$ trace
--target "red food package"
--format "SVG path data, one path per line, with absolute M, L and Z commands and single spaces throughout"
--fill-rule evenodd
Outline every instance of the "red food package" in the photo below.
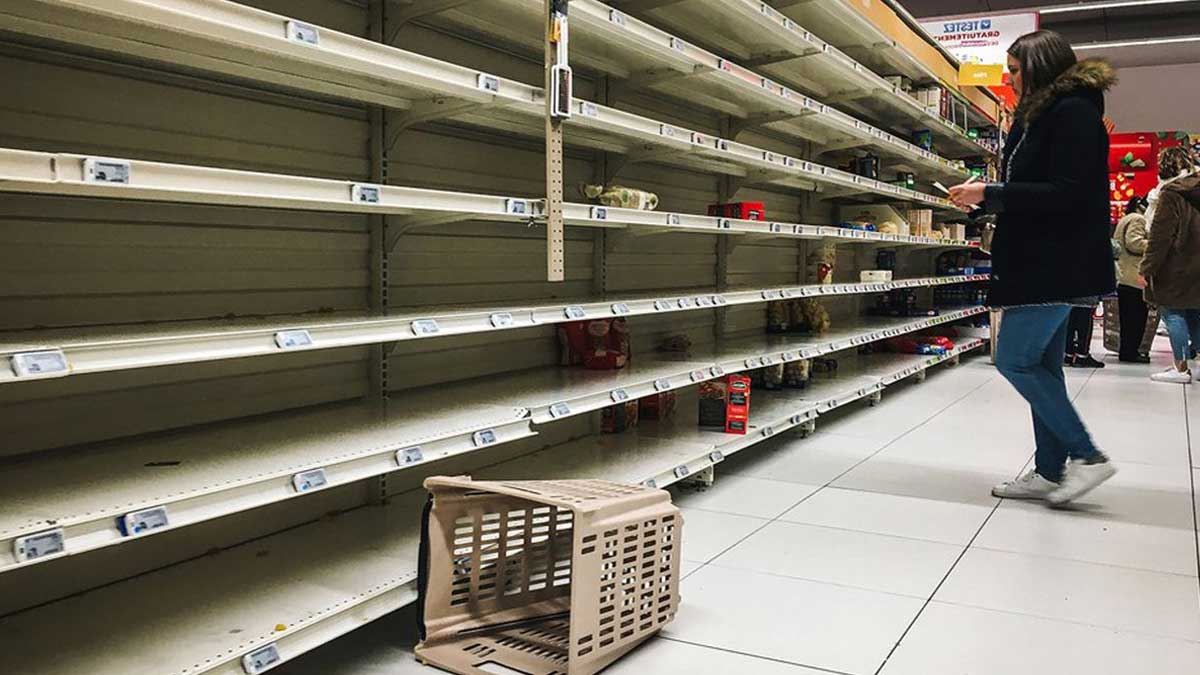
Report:
M 560 363 L 567 366 L 582 365 L 588 369 L 605 370 L 620 369 L 626 365 L 631 354 L 630 341 L 626 322 L 622 319 L 602 319 L 567 323 L 559 327 L 560 349 Z
M 677 401 L 677 397 L 675 392 L 664 392 L 650 395 L 639 400 L 639 415 L 640 419 L 659 420 L 665 419 L 673 413 L 675 409 Z

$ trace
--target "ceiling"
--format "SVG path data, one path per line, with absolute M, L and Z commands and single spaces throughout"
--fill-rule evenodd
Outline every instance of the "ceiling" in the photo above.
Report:
M 1059 32 L 1075 45 L 1180 37 L 1200 37 L 1200 0 L 1188 0 L 1139 6 L 1042 14 L 1042 27 Z M 1112 4 L 1111 0 L 1032 0 L 898 0 L 917 19 L 935 17 L 982 13 L 998 13 L 1062 7 Z M 1165 45 L 1113 47 L 1081 51 L 1081 55 L 1106 57 L 1121 67 L 1186 63 L 1200 63 L 1200 39 L 1193 41 Z

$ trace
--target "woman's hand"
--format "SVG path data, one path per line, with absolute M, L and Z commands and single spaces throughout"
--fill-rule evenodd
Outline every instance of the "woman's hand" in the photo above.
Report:
M 1146 289 L 1149 286 L 1147 278 L 1143 275 L 1139 274 L 1138 279 L 1139 284 L 1142 289 Z
M 973 182 L 971 183 L 964 183 L 950 188 L 950 197 L 951 201 L 961 208 L 968 209 L 979 205 L 984 202 L 986 185 L 983 183 Z

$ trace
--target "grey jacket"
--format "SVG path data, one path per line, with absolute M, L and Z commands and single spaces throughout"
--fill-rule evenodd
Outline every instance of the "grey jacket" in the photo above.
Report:
M 1147 222 L 1146 217 L 1140 214 L 1130 214 L 1120 220 L 1114 234 L 1114 239 L 1118 248 L 1117 266 L 1120 284 L 1141 289 L 1139 277 L 1142 258 L 1147 248 L 1148 243 Z

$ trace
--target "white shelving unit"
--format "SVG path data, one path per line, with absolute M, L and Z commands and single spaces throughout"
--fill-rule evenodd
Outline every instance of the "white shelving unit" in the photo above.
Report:
M 0 652 L 0 666 L 33 675 L 66 675 L 81 672 L 240 673 L 242 657 L 272 645 L 285 661 L 415 600 L 420 507 L 426 497 L 421 489 L 397 496 L 386 506 L 369 506 L 325 520 L 19 615 L 4 624 L 7 634 L 28 648 Z M 834 379 L 817 380 L 805 391 L 756 393 L 753 405 L 763 409 L 760 420 L 745 437 L 698 430 L 686 412 L 660 426 L 646 423 L 631 433 L 573 441 L 485 469 L 479 476 L 494 479 L 537 476 L 545 478 L 600 478 L 665 487 L 711 468 L 728 457 L 794 427 L 812 423 L 820 415 L 882 391 L 886 386 L 983 346 L 982 340 L 967 340 L 952 354 L 931 357 L 884 355 L 865 357 Z M 55 636 L 64 631 L 79 637 L 63 645 Z
M 660 193 L 663 209 L 649 211 L 566 203 L 565 282 L 549 285 L 542 276 L 547 209 L 542 181 L 545 94 L 541 86 L 541 3 L 534 0 L 369 0 L 31 0 L 0 5 L 0 78 L 18 83 L 0 129 L 0 233 L 13 247 L 0 289 L 0 671 L 46 675 L 253 674 L 246 658 L 280 664 L 415 601 L 422 478 L 451 470 L 488 477 L 601 478 L 667 487 L 682 480 L 712 479 L 726 458 L 788 431 L 811 432 L 826 413 L 859 402 L 879 403 L 888 387 L 985 346 L 973 337 L 938 357 L 864 352 L 867 345 L 984 316 L 981 305 L 941 307 L 931 315 L 885 318 L 863 311 L 879 294 L 909 291 L 925 308 L 937 289 L 982 284 L 989 275 L 933 276 L 936 255 L 983 256 L 976 241 L 839 229 L 837 209 L 862 202 L 958 212 L 926 187 L 966 177 L 957 159 L 986 154 L 960 130 L 923 109 L 871 69 L 919 73 L 920 63 L 841 4 L 704 0 L 644 3 L 571 0 L 571 53 L 580 81 L 565 130 L 570 181 L 630 182 Z M 600 412 L 616 403 L 673 391 L 685 402 L 704 381 L 793 361 L 837 357 L 842 368 L 800 390 L 756 391 L 747 435 L 700 429 L 694 405 L 622 434 L 598 434 Z M 622 370 L 594 371 L 559 366 L 556 328 L 569 321 L 628 318 L 634 356 Z M 765 334 L 768 302 L 820 299 L 834 320 L 824 334 Z M 841 171 L 830 164 L 868 150 L 890 170 L 918 172 L 920 192 Z M 698 215 L 710 203 L 740 200 L 763 201 L 772 218 L 760 221 Z M 858 271 L 881 250 L 895 251 L 895 280 L 860 284 Z M 939 156 L 902 138 L 926 127 L 937 137 Z M 833 283 L 817 283 L 819 265 L 835 263 Z

